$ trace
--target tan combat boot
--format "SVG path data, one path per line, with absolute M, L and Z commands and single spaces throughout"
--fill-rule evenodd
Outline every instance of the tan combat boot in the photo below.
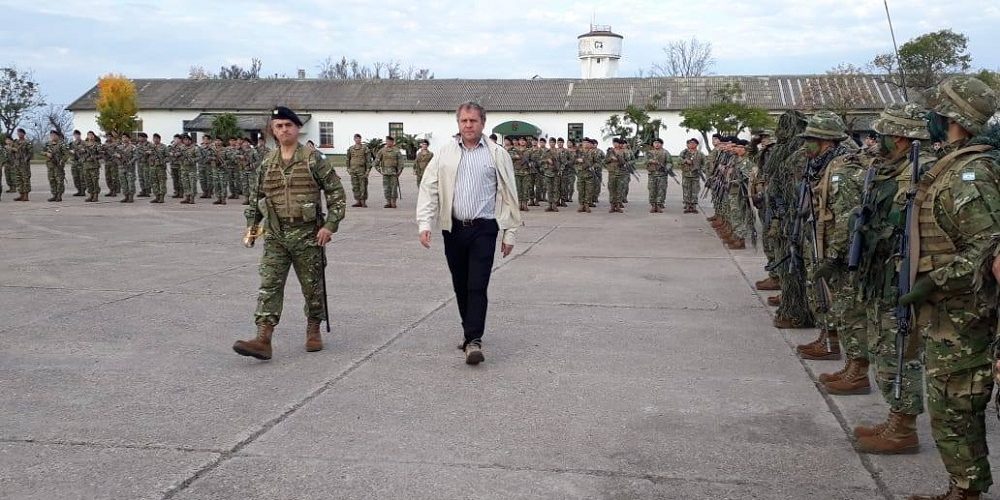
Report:
M 358 200 L 353 204 L 352 203 L 351 207 L 359 208 L 362 207 L 362 202 L 359 200 Z
M 880 427 L 878 434 L 859 436 L 856 447 L 859 452 L 877 454 L 912 454 L 919 453 L 919 442 L 916 427 L 917 415 L 909 415 L 891 411 L 886 422 L 875 426 L 876 428 Z
M 801 326 L 791 319 L 786 317 L 776 316 L 772 323 L 773 327 L 780 329 L 791 329 L 800 328 Z
M 777 278 L 769 277 L 766 279 L 755 282 L 755 288 L 759 291 L 775 291 L 780 290 L 780 283 Z
M 835 372 L 831 373 L 823 373 L 818 376 L 818 382 L 825 384 L 842 378 L 851 366 L 851 360 L 848 360 L 843 367 L 839 370 Z
M 727 245 L 729 249 L 736 250 L 741 250 L 746 248 L 745 240 L 742 238 L 733 238 L 729 244 Z
M 812 341 L 805 344 L 799 345 L 796 348 L 797 352 L 800 352 L 805 349 L 815 349 L 818 345 L 826 343 L 826 331 L 821 329 L 819 333 L 819 337 Z
M 244 356 L 248 356 L 263 360 L 270 360 L 272 356 L 271 338 L 274 330 L 274 325 L 263 323 L 258 326 L 258 331 L 255 338 L 247 341 L 241 340 L 236 341 L 233 346 L 233 350 L 239 354 Z
M 801 358 L 809 360 L 838 360 L 842 358 L 840 350 L 839 339 L 833 330 L 821 335 L 820 342 L 808 344 L 800 349 L 798 351 Z
M 848 360 L 846 372 L 838 379 L 823 384 L 825 389 L 829 394 L 836 395 L 859 395 L 871 393 L 871 388 L 868 371 L 869 367 L 869 360 L 862 358 Z
M 773 296 L 768 297 L 766 301 L 769 306 L 774 307 L 778 307 L 781 303 L 781 294 Z
M 315 352 L 323 350 L 323 345 L 320 332 L 320 322 L 315 320 L 308 320 L 307 324 L 306 335 L 305 350 L 308 352 Z
M 981 496 L 980 492 L 977 491 L 960 488 L 953 483 L 951 483 L 947 492 L 939 495 L 913 495 L 907 498 L 910 500 L 980 500 Z
M 718 216 L 717 215 L 713 215 L 711 216 L 706 218 L 707 221 L 712 222 L 716 221 L 718 218 Z

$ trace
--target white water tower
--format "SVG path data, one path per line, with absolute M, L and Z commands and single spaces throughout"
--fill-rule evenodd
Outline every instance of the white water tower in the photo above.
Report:
M 579 53 L 578 57 L 580 61 L 582 77 L 583 79 L 604 78 L 612 78 L 616 76 L 622 49 L 623 36 L 613 33 L 610 26 L 591 25 L 589 33 L 578 36 Z

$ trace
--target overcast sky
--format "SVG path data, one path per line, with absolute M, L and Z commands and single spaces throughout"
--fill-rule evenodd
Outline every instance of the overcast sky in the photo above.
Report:
M 625 37 L 619 76 L 636 76 L 638 71 L 662 59 L 662 47 L 670 41 L 694 36 L 712 43 L 716 61 L 712 74 L 779 74 L 820 73 L 840 63 L 866 64 L 875 54 L 892 50 L 882 0 L 844 0 L 678 1 L 673 0 L 497 2 L 309 0 L 259 2 L 255 1 L 122 0 L 0 1 L 4 19 L 0 34 L 4 54 L 0 64 L 32 69 L 50 103 L 67 104 L 89 89 L 102 73 L 117 72 L 133 78 L 186 77 L 194 64 L 216 72 L 221 64 L 247 64 L 253 56 L 263 60 L 263 74 L 295 74 L 300 67 L 313 77 L 326 56 L 356 58 L 363 63 L 392 59 L 409 66 L 430 68 L 438 78 L 482 78 L 579 77 L 576 37 L 588 30 L 592 19 Z M 1000 2 L 993 0 L 957 0 L 953 1 L 889 0 L 899 44 L 918 35 L 946 28 L 968 35 L 974 68 L 1000 69 Z

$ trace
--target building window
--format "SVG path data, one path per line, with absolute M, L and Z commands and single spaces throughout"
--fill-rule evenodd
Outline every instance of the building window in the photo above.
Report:
M 583 139 L 583 123 L 569 123 L 568 128 L 567 139 L 575 141 L 579 141 Z
M 334 148 L 334 129 L 333 122 L 319 121 L 319 148 Z
M 596 61 L 597 64 L 599 64 L 603 61 L 602 60 L 601 58 L 597 58 Z
M 403 122 L 389 122 L 388 127 L 388 135 L 393 137 L 398 140 L 403 134 Z

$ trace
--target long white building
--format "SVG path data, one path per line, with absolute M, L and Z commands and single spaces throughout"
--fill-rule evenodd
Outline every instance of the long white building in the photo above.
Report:
M 642 107 L 655 103 L 656 110 L 649 113 L 667 126 L 660 134 L 669 149 L 678 150 L 689 137 L 699 137 L 699 132 L 681 127 L 681 110 L 711 102 L 723 86 L 738 84 L 742 90 L 742 100 L 776 115 L 793 108 L 810 111 L 824 107 L 835 99 L 832 87 L 843 88 L 843 78 L 820 75 L 791 76 L 716 76 L 692 78 L 651 78 L 470 80 L 466 79 L 345 81 L 310 79 L 211 80 L 175 79 L 134 79 L 138 91 L 139 127 L 150 135 L 156 131 L 167 140 L 176 132 L 205 133 L 211 128 L 212 117 L 228 112 L 238 114 L 241 125 L 252 136 L 265 127 L 268 110 L 280 104 L 294 109 L 305 118 L 302 141 L 313 140 L 326 153 L 341 154 L 353 143 L 352 136 L 359 132 L 365 139 L 406 133 L 429 139 L 432 146 L 456 134 L 455 108 L 468 99 L 480 103 L 488 110 L 486 131 L 503 136 L 529 135 L 570 138 L 592 137 L 601 141 L 604 148 L 611 143 L 602 130 L 610 114 L 620 114 L 630 105 Z M 863 99 L 857 100 L 851 112 L 864 118 L 855 124 L 855 130 L 863 130 L 869 118 L 890 103 L 903 101 L 901 91 L 873 77 L 851 77 L 850 84 Z M 74 115 L 74 128 L 98 132 L 95 103 L 97 95 L 96 85 L 67 107 Z

